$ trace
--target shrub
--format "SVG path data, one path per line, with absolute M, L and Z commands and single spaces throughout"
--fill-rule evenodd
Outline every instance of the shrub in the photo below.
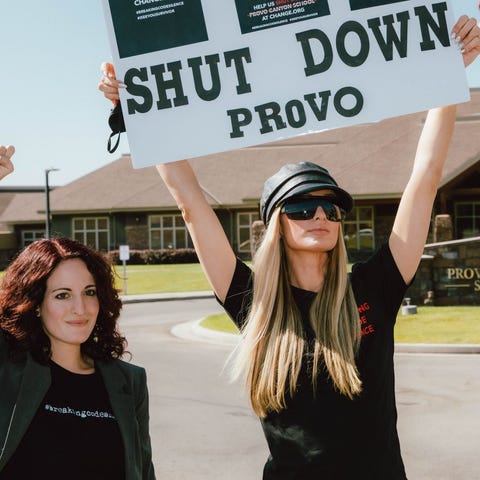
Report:
M 194 249 L 190 248 L 184 248 L 182 249 L 133 250 L 129 250 L 130 257 L 128 261 L 127 261 L 129 265 L 142 265 L 165 264 L 198 263 L 198 258 Z M 120 265 L 122 262 L 119 257 L 119 250 L 113 250 L 107 253 L 107 256 L 110 262 L 115 265 Z

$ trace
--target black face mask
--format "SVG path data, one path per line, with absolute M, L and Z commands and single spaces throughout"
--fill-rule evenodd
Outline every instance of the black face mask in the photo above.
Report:
M 108 121 L 110 127 L 112 131 L 109 137 L 107 147 L 108 152 L 111 153 L 115 152 L 118 147 L 120 141 L 120 137 L 121 133 L 126 131 L 123 114 L 120 101 L 118 102 L 111 111 Z M 113 137 L 118 134 L 118 136 L 115 143 L 112 146 Z

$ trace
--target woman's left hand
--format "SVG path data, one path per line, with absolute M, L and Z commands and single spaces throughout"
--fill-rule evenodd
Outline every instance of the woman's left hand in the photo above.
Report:
M 452 30 L 452 37 L 461 48 L 465 67 L 469 66 L 477 57 L 480 52 L 480 29 L 475 18 L 462 15 L 458 20 Z
M 0 145 L 0 179 L 4 178 L 4 177 L 13 172 L 14 168 L 11 158 L 15 152 L 15 148 L 11 145 L 7 146 Z

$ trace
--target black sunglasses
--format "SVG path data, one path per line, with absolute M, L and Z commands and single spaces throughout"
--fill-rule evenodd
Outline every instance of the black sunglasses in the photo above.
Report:
M 285 202 L 281 209 L 281 213 L 285 213 L 287 217 L 292 220 L 308 220 L 313 218 L 316 212 L 318 207 L 322 208 L 326 216 L 329 221 L 340 222 L 345 218 L 345 211 L 339 207 L 329 199 L 324 197 L 311 197 L 307 199 L 295 199 Z

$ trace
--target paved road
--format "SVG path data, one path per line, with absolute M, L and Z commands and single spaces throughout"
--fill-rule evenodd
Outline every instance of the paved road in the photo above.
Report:
M 147 369 L 150 395 L 151 432 L 157 478 L 164 480 L 250 480 L 261 479 L 261 470 L 267 456 L 267 449 L 258 420 L 253 416 L 240 385 L 228 383 L 227 373 L 222 371 L 231 346 L 177 337 L 171 334 L 171 328 L 180 323 L 197 319 L 221 310 L 213 299 L 198 299 L 132 304 L 125 305 L 121 320 L 121 327 L 127 336 L 134 361 Z M 410 480 L 467 480 L 480 479 L 480 355 L 396 354 L 399 427 L 403 453 Z

